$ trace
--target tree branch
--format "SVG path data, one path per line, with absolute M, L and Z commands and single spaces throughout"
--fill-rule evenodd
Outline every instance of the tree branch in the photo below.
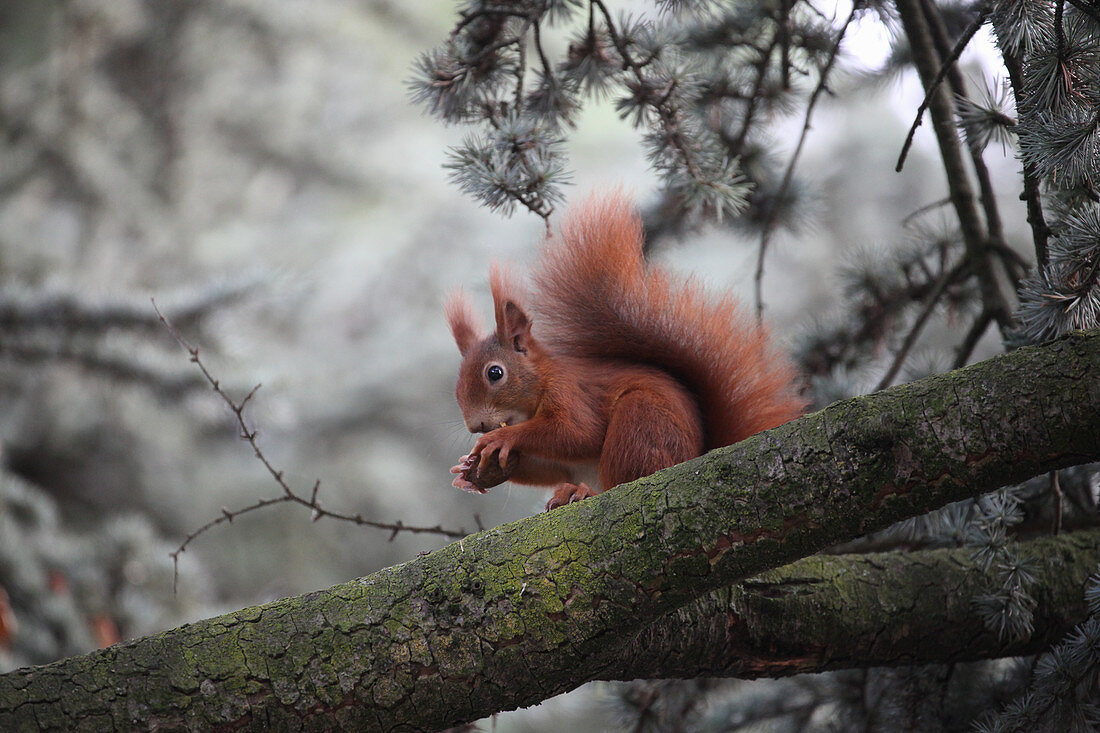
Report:
M 1040 178 L 1034 163 L 1028 160 L 1022 160 L 1022 172 L 1023 190 L 1020 196 L 1026 203 L 1027 211 L 1027 220 L 1031 228 L 1036 256 L 1036 264 L 1040 269 L 1048 263 L 1048 241 L 1050 234 L 1050 229 L 1046 222 L 1041 199 Z M 1000 49 L 1010 81 L 1018 113 L 1023 114 L 1021 103 L 1023 99 L 1023 74 L 1021 61 L 1007 45 L 1001 44 Z
M 947 57 L 942 63 L 930 85 L 926 85 L 926 94 L 920 105 L 906 137 L 895 168 L 899 173 L 902 169 L 916 132 L 922 121 L 924 113 L 941 84 L 955 66 L 961 54 L 970 41 L 987 19 L 991 11 L 991 2 L 985 2 L 979 9 L 978 14 L 963 32 Z
M 654 621 L 705 594 L 933 508 L 1062 467 L 1100 460 L 1100 332 L 1077 333 L 1041 347 L 1027 347 L 969 367 L 847 401 L 580 503 L 480 533 L 414 560 L 329 589 L 254 607 L 39 668 L 20 670 L 0 677 L 0 730 L 187 727 L 213 730 L 312 727 L 433 730 L 545 699 L 621 668 L 620 646 Z
M 996 582 L 973 562 L 970 548 L 848 555 L 815 555 L 710 594 L 656 621 L 620 650 L 623 666 L 606 679 L 730 676 L 741 678 L 770 677 L 857 667 L 951 663 L 1038 653 L 1088 617 L 1083 588 L 1100 561 L 1100 528 L 1053 537 L 1046 537 L 1016 544 L 1015 551 L 1033 565 L 1037 584 L 1030 589 L 1039 601 L 1031 635 L 1014 643 L 1003 642 L 986 628 L 973 598 L 987 591 Z
M 897 0 L 896 5 L 913 54 L 913 59 L 929 98 L 929 110 L 944 166 L 952 202 L 959 221 L 970 265 L 978 283 L 984 309 L 989 311 L 1003 333 L 1008 329 L 1011 319 L 1009 308 L 999 288 L 989 255 L 989 249 L 962 154 L 961 145 L 955 124 L 953 104 L 943 88 L 935 86 L 936 78 L 941 67 L 931 31 L 922 11 L 920 0 Z

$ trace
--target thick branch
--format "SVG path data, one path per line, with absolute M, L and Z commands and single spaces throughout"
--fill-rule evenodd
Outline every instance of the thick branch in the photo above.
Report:
M 1058 468 L 1100 459 L 1100 333 L 1076 334 L 1044 346 L 1025 348 L 972 366 L 840 403 L 739 443 L 576 504 L 471 536 L 423 557 L 326 590 L 244 610 L 43 667 L 22 670 L 0 677 L 0 730 L 187 727 L 211 730 L 339 727 L 378 730 L 433 730 L 544 699 L 619 670 L 621 645 L 661 616 L 715 590 L 932 508 Z
M 962 146 L 954 120 L 954 108 L 950 98 L 942 87 L 933 88 L 941 64 L 934 43 L 932 32 L 924 16 L 919 0 L 896 0 L 896 6 L 912 51 L 913 59 L 925 88 L 930 93 L 929 110 L 945 170 L 952 203 L 956 211 L 966 248 L 969 264 L 978 281 L 984 307 L 1003 330 L 1009 325 L 1010 312 L 999 287 L 990 257 L 986 233 L 983 228 L 962 152 Z
M 990 590 L 994 581 L 972 562 L 969 548 L 849 555 L 816 555 L 715 592 L 658 620 L 621 651 L 623 663 L 608 679 L 717 676 L 766 677 L 857 667 L 950 663 L 1035 653 L 1050 645 L 1087 617 L 1083 588 L 1100 561 L 1100 528 L 1023 542 L 1015 549 L 1033 564 L 1036 583 L 1030 590 L 1038 602 L 1031 636 L 1018 642 L 1002 642 L 986 628 L 972 599 Z

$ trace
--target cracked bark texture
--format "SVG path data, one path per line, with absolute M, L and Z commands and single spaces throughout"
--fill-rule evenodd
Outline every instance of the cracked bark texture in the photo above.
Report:
M 840 403 L 752 438 L 574 505 L 482 532 L 417 559 L 332 588 L 243 610 L 42 667 L 19 670 L 0 677 L 0 730 L 93 730 L 162 728 L 216 730 L 314 729 L 433 730 L 535 702 L 613 673 L 622 666 L 621 646 L 654 620 L 708 593 L 935 507 L 1062 467 L 1100 459 L 1100 333 L 1079 333 L 1040 347 L 1026 348 L 952 372 Z

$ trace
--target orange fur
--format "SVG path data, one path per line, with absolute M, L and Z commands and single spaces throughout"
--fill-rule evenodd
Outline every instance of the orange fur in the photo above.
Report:
M 706 449 L 728 445 L 800 415 L 805 405 L 794 390 L 795 370 L 770 341 L 769 334 L 731 296 L 711 297 L 694 281 L 677 279 L 659 268 L 646 265 L 642 255 L 642 223 L 628 201 L 619 194 L 593 198 L 572 212 L 558 243 L 548 247 L 535 275 L 538 334 L 551 352 L 596 359 L 611 359 L 651 365 L 672 375 L 692 392 L 702 411 Z
M 674 277 L 643 260 L 641 220 L 620 193 L 593 198 L 572 212 L 558 240 L 551 240 L 533 274 L 534 291 L 528 305 L 514 279 L 494 264 L 490 279 L 495 308 L 496 332 L 481 338 L 466 301 L 454 297 L 447 305 L 448 321 L 464 358 L 456 391 L 469 430 L 483 433 L 468 457 L 452 469 L 456 486 L 480 492 L 504 480 L 558 486 L 548 508 L 593 494 L 578 478 L 585 466 L 596 466 L 601 490 L 634 479 L 798 417 L 805 405 L 794 389 L 795 371 L 769 341 L 769 335 L 730 296 L 711 297 L 694 281 Z

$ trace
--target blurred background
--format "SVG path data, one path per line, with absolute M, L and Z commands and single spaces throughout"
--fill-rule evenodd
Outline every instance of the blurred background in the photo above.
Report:
M 0 672 L 73 654 L 235 608 L 346 581 L 443 545 L 446 537 L 390 533 L 310 516 L 308 509 L 283 505 L 251 513 L 197 536 L 180 558 L 178 589 L 174 593 L 172 552 L 201 524 L 281 491 L 238 435 L 233 416 L 157 318 L 152 297 L 235 400 L 262 383 L 245 414 L 268 458 L 304 496 L 319 478 L 322 506 L 376 520 L 472 531 L 538 512 L 547 498 L 542 491 L 505 485 L 482 497 L 454 490 L 448 469 L 472 444 L 451 394 L 459 359 L 439 311 L 447 291 L 462 285 L 488 313 L 487 270 L 492 258 L 529 262 L 545 230 L 540 218 L 520 212 L 508 220 L 479 207 L 448 183 L 442 164 L 463 131 L 443 127 L 410 103 L 406 81 L 415 56 L 444 39 L 456 19 L 453 3 L 374 0 L 5 0 L 0 3 Z M 865 70 L 882 59 L 882 40 L 869 31 L 851 34 L 843 83 L 860 90 L 823 102 L 799 169 L 807 196 L 802 224 L 780 233 L 766 263 L 766 314 L 780 340 L 792 342 L 837 302 L 837 266 L 904 238 L 903 218 L 944 196 L 943 176 L 925 130 L 901 175 L 892 168 L 921 93 L 912 77 L 869 80 Z M 626 184 L 644 209 L 656 186 L 634 132 L 607 103 L 588 107 L 569 142 L 573 200 L 602 187 Z M 757 234 L 722 228 L 656 242 L 657 260 L 750 298 Z M 532 710 L 498 717 L 497 730 L 603 729 L 614 724 L 597 687 Z M 1010 232 L 1021 230 L 1015 163 L 986 155 L 1007 196 L 1002 208 Z M 785 162 L 803 122 L 799 114 L 775 127 L 776 151 Z M 975 354 L 978 359 L 1000 348 L 995 337 Z

